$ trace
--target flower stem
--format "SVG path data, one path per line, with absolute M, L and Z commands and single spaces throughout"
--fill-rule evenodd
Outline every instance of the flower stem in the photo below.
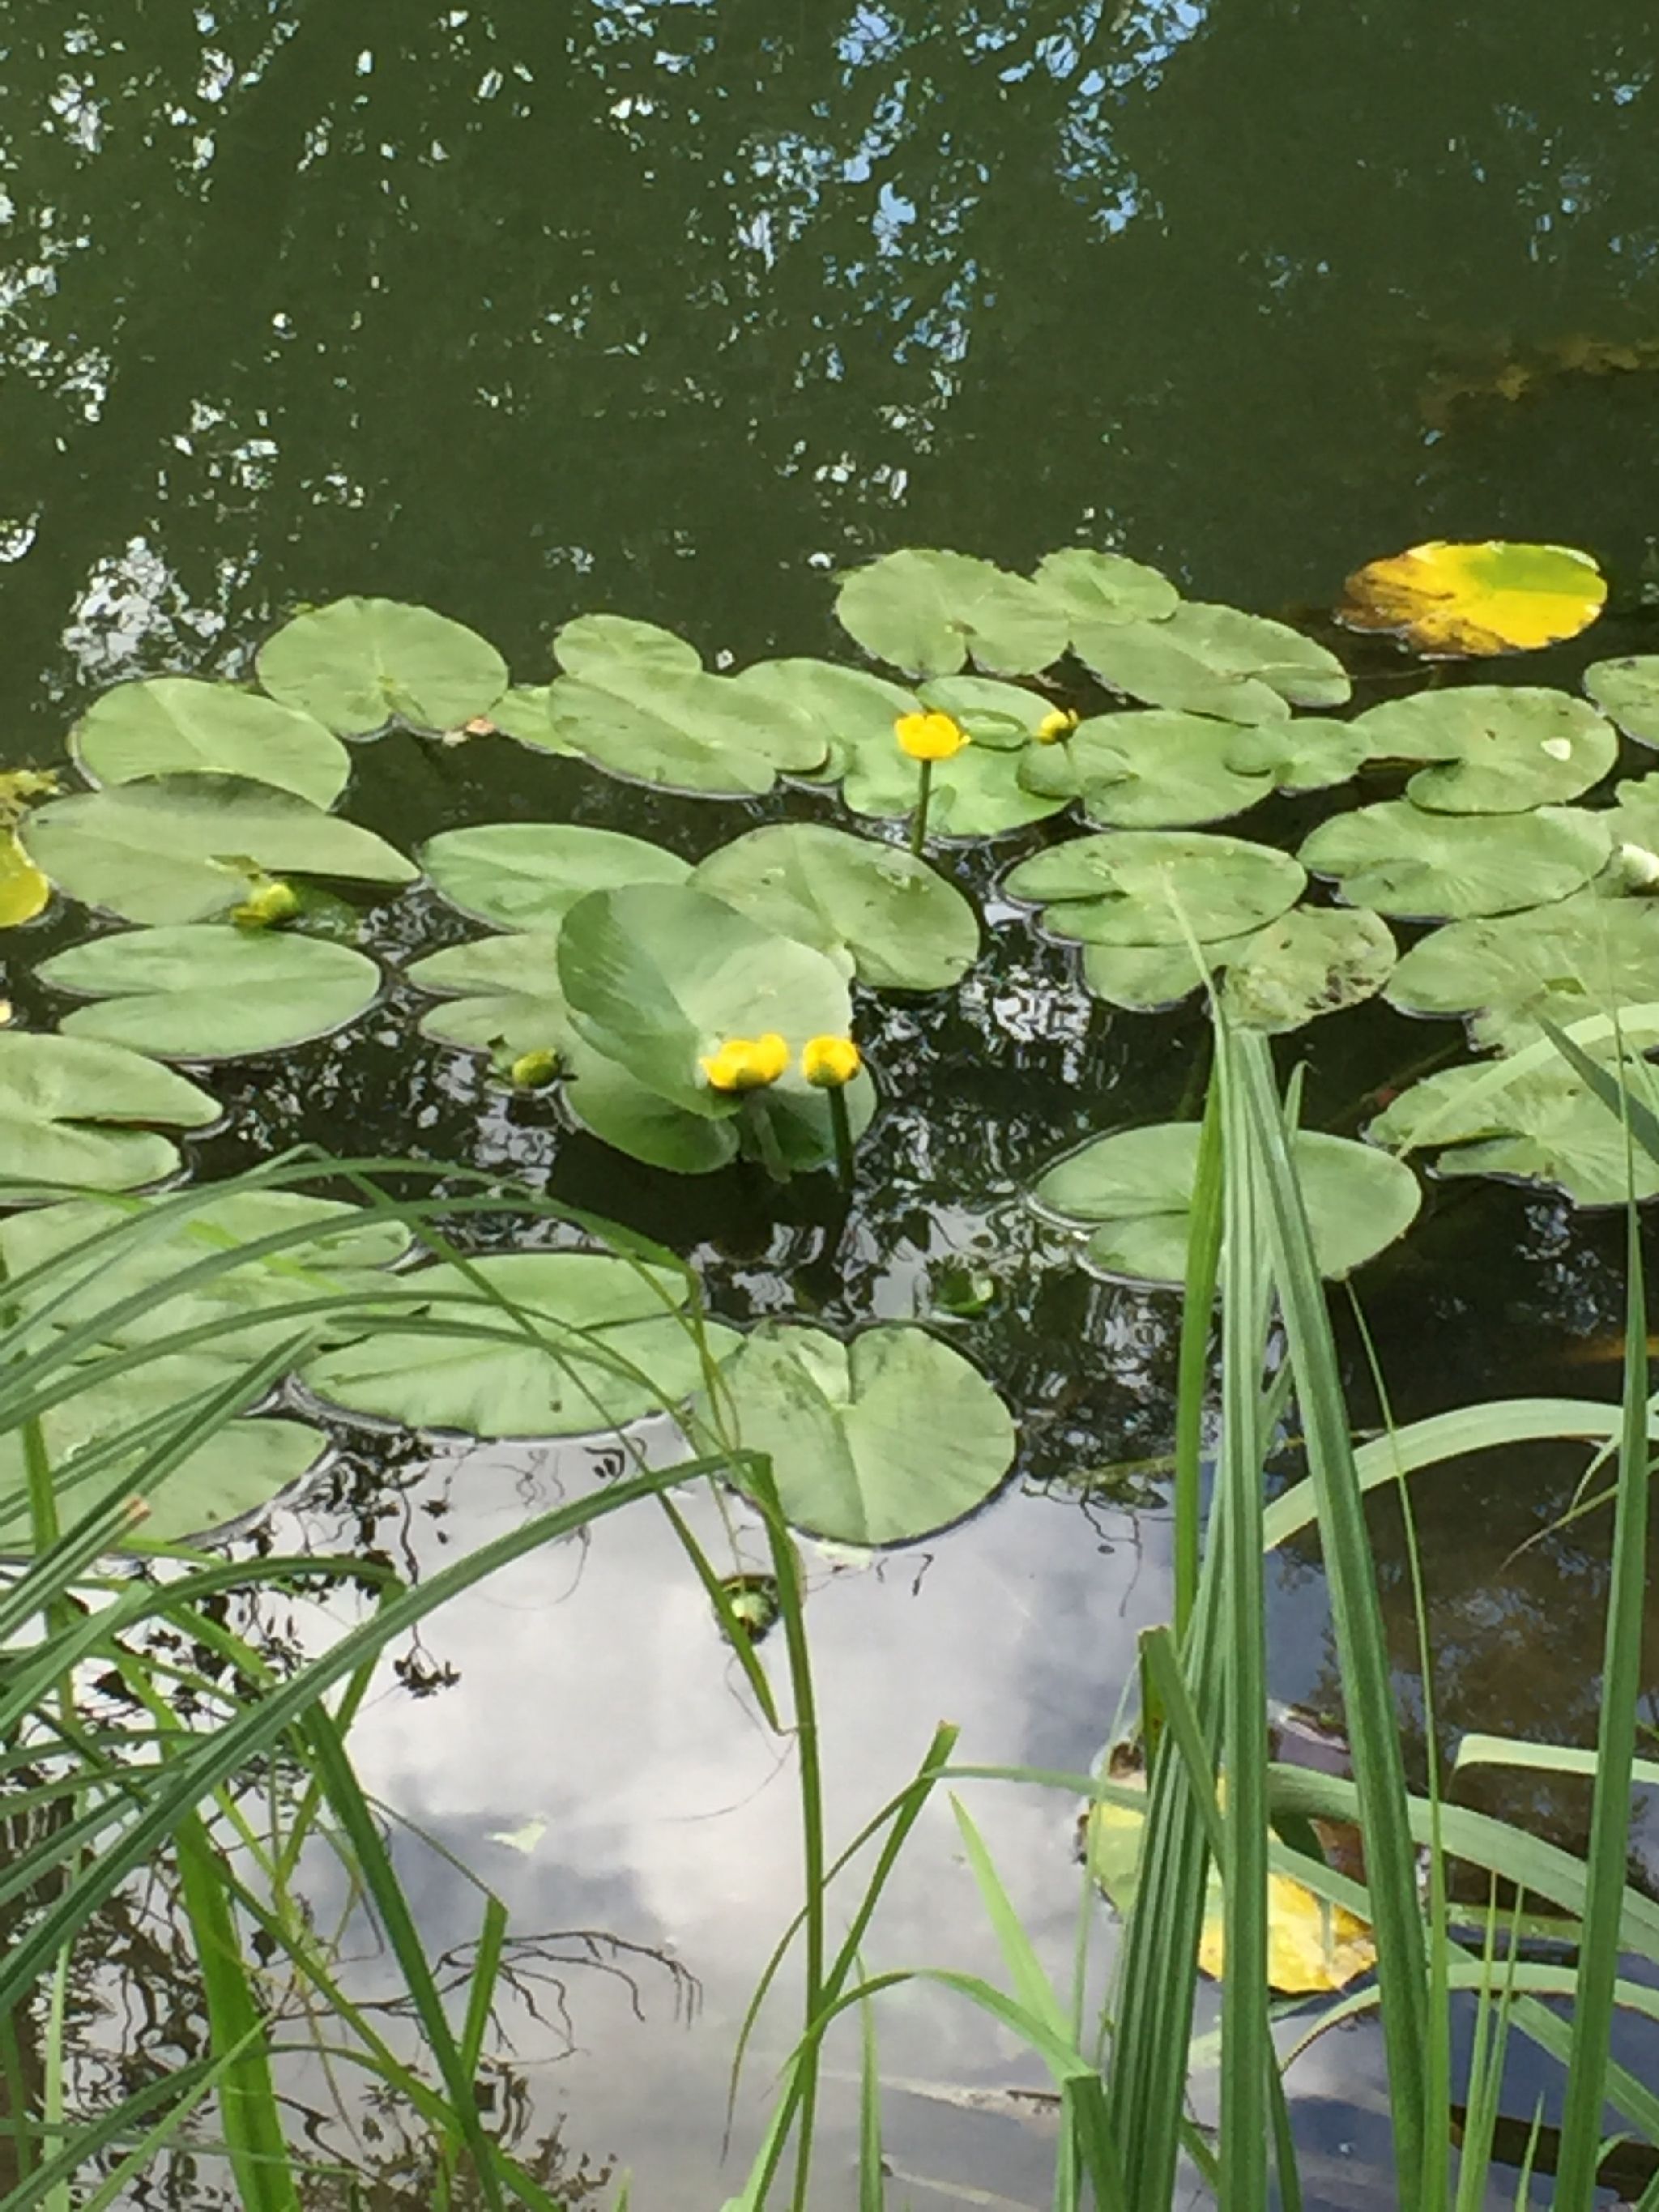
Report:
M 850 1191 L 854 1185 L 854 1173 L 853 1141 L 845 1085 L 837 1085 L 828 1091 L 829 1109 L 835 1146 L 838 1176 L 843 1190 Z
M 919 763 L 919 778 L 917 804 L 913 818 L 909 849 L 913 855 L 921 856 L 925 848 L 933 765 L 933 760 L 925 758 Z
M 754 1138 L 757 1153 L 767 1175 L 774 1182 L 783 1183 L 790 1181 L 790 1170 L 779 1146 L 777 1137 L 765 1101 L 763 1090 L 757 1089 L 744 1093 L 742 1103 L 747 1127 Z

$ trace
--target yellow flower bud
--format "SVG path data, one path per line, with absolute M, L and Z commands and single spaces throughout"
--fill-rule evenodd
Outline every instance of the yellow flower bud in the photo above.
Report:
M 276 926 L 295 917 L 300 911 L 300 900 L 290 884 L 280 879 L 257 884 L 245 901 L 232 909 L 231 921 L 244 927 L 262 928 Z
M 516 1091 L 535 1091 L 546 1088 L 559 1074 L 560 1064 L 557 1054 L 548 1048 L 535 1048 L 528 1051 L 514 1059 L 508 1072 L 510 1083 Z
M 1077 710 L 1055 708 L 1046 714 L 1037 726 L 1034 733 L 1037 741 L 1046 744 L 1067 737 L 1078 725 L 1079 718 Z
M 719 1091 L 738 1092 L 765 1087 L 776 1081 L 789 1066 L 790 1052 L 781 1035 L 768 1033 L 756 1039 L 731 1038 L 720 1045 L 714 1054 L 701 1058 L 700 1064 L 709 1085 Z
M 951 716 L 942 712 L 930 711 L 897 716 L 894 726 L 896 738 L 902 750 L 918 762 L 948 761 L 970 742 L 968 732 Z
M 824 1035 L 810 1039 L 802 1050 L 800 1066 L 805 1080 L 815 1088 L 837 1089 L 854 1080 L 863 1065 L 858 1046 L 850 1037 Z

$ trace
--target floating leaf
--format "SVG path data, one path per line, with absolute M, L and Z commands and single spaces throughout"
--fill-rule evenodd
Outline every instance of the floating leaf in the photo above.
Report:
M 430 732 L 452 729 L 488 714 L 507 687 L 507 669 L 495 648 L 468 628 L 428 608 L 379 599 L 350 597 L 295 617 L 268 639 L 257 655 L 258 680 L 271 697 L 314 717 L 339 736 L 374 735 L 395 718 Z
M 1047 903 L 1044 923 L 1057 934 L 1096 945 L 1140 946 L 1184 945 L 1190 935 L 1203 942 L 1255 928 L 1293 905 L 1305 886 L 1306 874 L 1296 860 L 1273 848 L 1221 835 L 1130 830 L 1089 836 L 1058 845 L 1018 865 L 1006 879 L 1005 890 L 1013 898 Z
M 729 1039 L 781 1033 L 791 1048 L 791 1063 L 775 1091 L 805 1092 L 795 1057 L 808 1037 L 851 1032 L 851 1004 L 845 976 L 822 952 L 763 928 L 702 890 L 659 884 L 591 893 L 569 911 L 559 938 L 558 971 L 576 1030 L 590 1044 L 659 1096 L 687 1111 L 720 1120 L 738 1110 L 738 1097 L 709 1088 L 700 1063 Z
M 714 1120 L 672 1103 L 574 1033 L 563 1054 L 568 1077 L 561 1093 L 564 1106 L 578 1126 L 617 1150 L 651 1166 L 683 1175 L 718 1172 L 738 1158 L 740 1147 L 740 1128 L 736 1118 Z
M 1025 675 L 1046 668 L 1066 651 L 1067 617 L 1037 586 L 981 559 L 956 552 L 907 549 L 884 556 L 842 577 L 836 611 L 844 629 L 874 658 L 920 676 L 951 676 L 965 667 L 969 657 L 983 670 L 1000 675 Z
M 1090 819 L 1112 827 L 1148 829 L 1198 824 L 1237 813 L 1270 795 L 1277 786 L 1271 772 L 1246 772 L 1230 764 L 1234 726 L 1203 715 L 1153 710 L 1107 714 L 1082 722 L 1066 741 L 1030 750 L 1019 763 L 1023 785 L 1043 796 L 1080 799 Z
M 1185 941 L 1152 946 L 1084 944 L 1081 975 L 1088 990 L 1106 1002 L 1131 1012 L 1154 1012 L 1173 1006 L 1191 995 L 1204 981 L 1205 971 L 1218 975 L 1230 958 L 1243 954 L 1257 933 L 1253 929 L 1237 936 L 1213 940 L 1201 945 L 1203 969 Z
M 1034 580 L 1041 594 L 1062 614 L 1069 631 L 1085 626 L 1161 620 L 1173 613 L 1180 601 L 1177 588 L 1157 570 L 1118 554 L 1073 546 L 1049 553 L 1039 562 Z
M 0 928 L 17 927 L 43 912 L 51 897 L 51 884 L 26 853 L 14 829 L 0 823 Z
M 976 840 L 999 836 L 1051 817 L 1064 808 L 1066 799 L 1036 794 L 1024 788 L 1018 771 L 1027 754 L 970 744 L 947 759 L 933 763 L 928 823 L 930 836 Z M 918 799 L 917 763 L 901 750 L 890 727 L 884 737 L 859 744 L 848 762 L 842 789 L 844 802 L 854 813 L 878 818 L 904 819 L 912 815 Z
M 1496 921 L 1465 921 L 1435 930 L 1405 955 L 1388 987 L 1389 1002 L 1411 1014 L 1468 1015 L 1474 1043 L 1512 1052 L 1538 1040 L 1541 1020 L 1562 1025 L 1621 1006 L 1659 1003 L 1659 906 L 1629 899 L 1601 899 L 1583 893 L 1565 902 Z
M 780 773 L 811 774 L 826 762 L 826 741 L 813 720 L 737 678 L 603 653 L 582 663 L 586 674 L 558 678 L 549 691 L 548 711 L 558 738 L 611 773 L 649 784 L 686 791 L 738 797 L 764 794 Z
M 1257 932 L 1228 963 L 1223 1002 L 1227 1013 L 1237 1024 L 1273 1033 L 1291 1033 L 1317 1016 L 1344 1010 L 1374 996 L 1386 984 L 1397 957 L 1395 939 L 1382 918 L 1370 910 L 1297 908 Z
M 536 749 L 569 757 L 580 757 L 579 749 L 557 731 L 553 716 L 551 685 L 512 687 L 491 709 L 490 719 L 496 731 Z
M 1592 557 L 1572 548 L 1499 541 L 1462 543 L 1430 541 L 1362 568 L 1348 579 L 1339 619 L 1356 629 L 1398 632 L 1418 650 L 1431 655 L 1481 655 L 1539 647 L 1576 636 L 1598 617 L 1607 599 L 1607 584 Z
M 392 1310 L 356 1342 L 309 1358 L 301 1370 L 307 1386 L 326 1402 L 422 1430 L 456 1431 L 484 1438 L 555 1437 L 612 1430 L 686 1400 L 704 1377 L 706 1360 L 720 1357 L 734 1338 L 716 1325 L 697 1326 L 685 1310 L 687 1286 L 678 1276 L 607 1255 L 561 1251 L 499 1255 L 459 1266 L 434 1264 L 394 1278 L 398 1291 L 422 1297 L 417 1328 L 410 1309 Z
M 373 1004 L 381 984 L 376 963 L 347 946 L 313 938 L 207 924 L 168 927 L 106 935 L 69 949 L 41 964 L 40 977 L 58 989 L 93 997 L 100 1003 L 70 1011 L 59 1025 L 65 1035 L 98 1039 L 164 1059 L 210 1060 L 271 1052 L 343 1027 Z
M 606 830 L 574 824 L 519 822 L 482 825 L 441 833 L 426 842 L 419 855 L 434 886 L 463 913 L 512 931 L 554 931 L 573 905 L 592 890 L 640 883 L 681 884 L 690 873 L 690 864 L 647 841 Z
M 846 1342 L 811 1328 L 765 1322 L 750 1333 L 721 1373 L 720 1423 L 741 1449 L 768 1455 L 786 1517 L 799 1528 L 833 1541 L 867 1547 L 910 1542 L 961 1518 L 995 1491 L 1012 1465 L 1016 1443 L 1015 1426 L 996 1391 L 963 1356 L 919 1326 L 869 1328 Z
M 1403 800 L 1382 803 L 1336 817 L 1316 827 L 1299 850 L 1308 869 L 1338 880 L 1346 900 L 1395 917 L 1462 919 L 1501 914 L 1561 900 L 1589 882 L 1606 863 L 1611 848 L 1610 817 L 1562 809 L 1492 816 L 1431 813 Z
M 559 665 L 568 675 L 602 678 L 606 670 L 625 665 L 638 671 L 670 675 L 697 672 L 703 667 L 700 653 L 686 641 L 657 625 L 634 618 L 596 612 L 579 617 L 563 625 L 555 635 L 554 649 Z
M 1189 1212 L 1197 1165 L 1200 1125 L 1186 1122 L 1144 1127 L 1093 1140 L 1048 1170 L 1035 1187 L 1037 1201 L 1070 1221 L 1095 1227 L 1088 1247 L 1091 1259 L 1106 1273 L 1135 1280 L 1177 1285 L 1185 1279 Z M 1304 1131 L 1293 1139 L 1292 1150 L 1320 1270 L 1329 1278 L 1345 1276 L 1405 1232 L 1419 1211 L 1419 1194 L 1414 1176 L 1387 1153 L 1346 1139 Z
M 783 823 L 760 828 L 732 842 L 701 863 L 690 878 L 693 888 L 710 893 L 763 927 L 817 948 L 870 987 L 935 990 L 956 984 L 979 953 L 979 922 L 965 897 L 923 860 L 899 849 L 813 823 Z
M 1615 806 L 1595 817 L 1607 827 L 1614 848 L 1628 844 L 1650 854 L 1659 853 L 1659 771 L 1643 777 L 1622 780 L 1615 787 Z M 1652 882 L 1642 880 L 1642 871 L 1637 870 L 1634 888 L 1652 890 Z
M 872 673 L 817 659 L 800 658 L 764 661 L 745 669 L 733 679 L 744 691 L 792 716 L 805 717 L 824 747 L 823 765 L 809 772 L 815 780 L 842 775 L 850 757 L 863 747 L 892 748 L 894 724 L 900 716 L 921 711 L 921 702 L 914 693 Z
M 1638 1200 L 1659 1194 L 1659 1167 L 1638 1146 L 1629 1158 L 1623 1127 L 1563 1059 L 1558 1058 L 1511 1074 L 1504 1062 L 1449 1069 L 1416 1083 L 1394 1101 L 1366 1132 L 1375 1143 L 1401 1150 L 1445 1146 L 1435 1161 L 1436 1173 L 1448 1176 L 1487 1176 L 1553 1185 L 1582 1206 L 1623 1206 L 1629 1180 Z M 1626 1060 L 1621 1079 L 1651 1112 L 1659 1109 L 1659 1077 L 1644 1061 Z
M 221 1109 L 214 1099 L 185 1079 L 137 1054 L 101 1043 L 49 1035 L 0 1030 L 0 1196 L 16 1197 L 15 1184 L 28 1182 L 77 1184 L 117 1191 L 160 1181 L 177 1170 L 179 1157 L 169 1140 L 143 1124 L 198 1129 L 219 1119 Z
M 1167 619 L 1159 622 L 1084 626 L 1073 632 L 1073 649 L 1104 684 L 1150 706 L 1205 714 L 1246 726 L 1284 719 L 1290 706 L 1323 708 L 1342 703 L 1350 696 L 1351 683 L 1340 662 L 1325 648 L 1284 624 L 1216 604 L 1182 602 Z
M 1570 801 L 1589 790 L 1613 769 L 1618 749 L 1616 732 L 1592 708 L 1561 691 L 1535 687 L 1480 685 L 1425 691 L 1373 708 L 1351 726 L 1364 736 L 1372 757 L 1437 763 L 1411 778 L 1407 794 L 1417 806 L 1439 811 L 1504 814 Z
M 1028 744 L 1054 712 L 1051 702 L 1042 695 L 994 678 L 969 676 L 933 678 L 919 686 L 919 700 L 923 708 L 948 714 L 966 731 L 974 744 L 993 750 L 1017 751 Z
M 323 809 L 331 806 L 345 787 L 349 770 L 349 755 L 336 736 L 313 716 L 232 685 L 182 678 L 156 678 L 120 684 L 97 700 L 70 733 L 70 750 L 90 781 L 120 785 L 139 778 L 196 772 L 234 775 L 290 791 Z
M 1279 787 L 1291 793 L 1326 789 L 1350 780 L 1370 756 L 1370 749 L 1357 724 L 1310 714 L 1232 731 L 1225 753 L 1229 767 L 1246 775 L 1270 774 Z
M 61 890 L 134 921 L 155 924 L 208 921 L 222 917 L 246 897 L 250 884 L 263 873 L 335 877 L 397 886 L 413 880 L 418 871 L 380 838 L 289 793 L 239 778 L 191 775 L 161 778 L 52 799 L 29 818 L 21 834 L 31 858 Z
M 1659 746 L 1659 654 L 1605 660 L 1594 664 L 1583 672 L 1583 686 L 1591 701 L 1630 738 L 1647 745 Z
M 501 1071 L 527 1052 L 546 1050 L 562 1059 L 568 1054 L 573 1032 L 558 977 L 556 932 L 550 931 L 499 936 L 445 948 L 410 965 L 406 979 L 422 990 L 446 994 L 442 1003 L 425 1013 L 421 1024 L 422 1034 L 463 1048 L 491 1052 Z

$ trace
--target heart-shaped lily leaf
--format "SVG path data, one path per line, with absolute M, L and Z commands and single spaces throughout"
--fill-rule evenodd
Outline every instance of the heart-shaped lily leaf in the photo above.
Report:
M 1224 755 L 1229 767 L 1243 775 L 1271 775 L 1279 788 L 1293 793 L 1326 789 L 1349 781 L 1370 757 L 1370 748 L 1357 723 L 1315 715 L 1297 715 L 1290 719 L 1232 729 Z
M 1583 687 L 1595 705 L 1632 739 L 1650 746 L 1659 746 L 1659 655 L 1643 655 L 1605 660 L 1594 664 L 1583 672 Z
M 434 1264 L 392 1279 L 405 1300 L 355 1341 L 307 1360 L 301 1370 L 306 1385 L 328 1403 L 420 1430 L 456 1431 L 484 1438 L 553 1437 L 607 1431 L 686 1401 L 733 1341 L 732 1332 L 701 1322 L 687 1307 L 687 1285 L 678 1276 L 608 1255 L 559 1251 L 489 1255 L 470 1265 Z
M 1073 641 L 1079 656 L 1109 686 L 1149 706 L 1205 714 L 1250 726 L 1284 718 L 1291 706 L 1322 708 L 1343 703 L 1351 695 L 1351 683 L 1340 662 L 1327 649 L 1284 624 L 1218 605 L 1183 601 L 1162 622 L 1086 625 L 1074 629 Z
M 1184 945 L 1191 936 L 1202 943 L 1258 927 L 1296 903 L 1307 879 L 1298 862 L 1273 848 L 1229 836 L 1194 832 L 1124 831 L 1083 837 L 1052 848 L 1018 865 L 1005 880 L 1009 896 L 1045 904 L 1044 924 L 1056 934 L 1095 945 L 1139 946 Z
M 924 861 L 902 850 L 815 823 L 783 823 L 758 828 L 717 851 L 700 864 L 690 878 L 693 888 L 713 895 L 764 927 L 815 947 L 868 986 L 924 990 L 945 989 L 958 981 L 979 951 L 979 922 L 965 897 Z
M 410 965 L 406 979 L 422 990 L 444 994 L 441 1003 L 425 1014 L 420 1025 L 423 1035 L 465 1049 L 488 1051 L 502 1071 L 526 1054 L 546 1052 L 562 1060 L 568 1055 L 574 1034 L 558 977 L 556 932 L 548 931 L 502 935 L 445 948 Z
M 250 884 L 264 873 L 335 878 L 396 886 L 415 880 L 417 871 L 380 837 L 316 807 L 295 794 L 240 778 L 189 774 L 158 778 L 52 800 L 30 817 L 21 834 L 31 858 L 61 890 L 135 922 L 161 924 L 221 919 L 247 898 Z
M 160 1181 L 176 1171 L 179 1156 L 157 1127 L 201 1128 L 220 1118 L 216 1100 L 181 1076 L 118 1047 L 74 1038 L 0 1030 L 0 1201 L 15 1201 L 32 1182 L 76 1184 L 117 1191 Z
M 624 656 L 599 654 L 583 663 L 587 673 L 559 677 L 548 691 L 547 709 L 558 739 L 611 773 L 644 783 L 695 793 L 743 797 L 766 793 L 780 773 L 811 774 L 826 762 L 827 741 L 814 721 L 736 678 Z
M 568 676 L 602 678 L 607 670 L 627 666 L 648 673 L 677 674 L 698 672 L 703 665 L 700 653 L 689 641 L 657 625 L 634 618 L 601 612 L 576 617 L 555 633 L 554 649 L 560 667 Z
M 1430 762 L 1407 785 L 1408 798 L 1419 807 L 1439 811 L 1507 814 L 1570 801 L 1589 790 L 1613 769 L 1618 749 L 1615 731 L 1592 707 L 1563 692 L 1539 687 L 1480 685 L 1422 692 L 1373 708 L 1351 726 L 1364 735 L 1373 758 Z
M 797 658 L 759 662 L 741 672 L 734 680 L 745 694 L 771 703 L 785 715 L 805 718 L 825 750 L 822 766 L 805 773 L 814 781 L 832 780 L 843 773 L 850 758 L 867 746 L 891 750 L 896 720 L 922 709 L 917 695 L 871 672 L 814 659 Z
M 1237 814 L 1270 795 L 1278 786 L 1272 771 L 1246 771 L 1231 764 L 1231 749 L 1237 728 L 1210 717 L 1168 710 L 1106 714 L 1082 722 L 1065 742 L 1032 748 L 1020 761 L 1020 779 L 1027 788 L 1049 797 L 1080 799 L 1090 819 L 1114 828 L 1152 829 L 1198 824 Z
M 271 697 L 314 717 L 341 737 L 377 734 L 395 719 L 428 732 L 443 732 L 488 714 L 507 688 L 507 667 L 495 647 L 466 627 L 428 608 L 380 599 L 350 597 L 295 617 L 268 639 L 257 655 L 258 680 Z
M 1160 1012 L 1181 1003 L 1201 986 L 1206 975 L 1218 978 L 1231 959 L 1242 957 L 1258 933 L 1252 929 L 1239 935 L 1209 941 L 1200 946 L 1198 957 L 1186 942 L 1147 946 L 1084 944 L 1081 969 L 1083 981 L 1092 994 L 1110 1004 L 1134 1012 Z
M 1387 988 L 1390 1002 L 1408 1012 L 1425 1015 L 1466 1015 L 1474 1042 L 1511 1053 L 1539 1039 L 1542 1020 L 1561 1025 L 1623 1006 L 1659 1003 L 1659 907 L 1635 899 L 1601 898 L 1584 892 L 1565 902 L 1494 921 L 1465 920 L 1433 931 L 1404 956 Z
M 751 1332 L 722 1372 L 719 1427 L 740 1449 L 768 1458 L 785 1516 L 797 1527 L 832 1541 L 870 1547 L 912 1541 L 963 1517 L 994 1492 L 1012 1465 L 1017 1439 L 1013 1423 L 997 1392 L 969 1361 L 924 1328 L 908 1324 L 869 1328 L 845 1342 L 814 1329 L 766 1322 Z
M 1554 1186 L 1583 1206 L 1624 1205 L 1628 1189 L 1640 1200 L 1659 1194 L 1659 1167 L 1638 1146 L 1630 1158 L 1622 1123 L 1559 1057 L 1511 1073 L 1506 1062 L 1451 1068 L 1415 1084 L 1393 1101 L 1366 1132 L 1375 1143 L 1402 1150 L 1442 1147 L 1433 1165 L 1442 1176 L 1487 1176 Z M 1626 1060 L 1620 1077 L 1651 1113 L 1659 1109 L 1659 1078 L 1646 1062 Z
M 1384 921 L 1370 910 L 1296 908 L 1255 933 L 1227 963 L 1222 1004 L 1235 1023 L 1279 1035 L 1293 1032 L 1319 1016 L 1346 1009 L 1375 996 L 1388 981 L 1396 959 L 1396 944 Z
M 1503 541 L 1466 543 L 1431 541 L 1368 564 L 1348 578 L 1339 619 L 1356 629 L 1397 632 L 1419 650 L 1431 655 L 1483 655 L 1540 647 L 1575 636 L 1597 617 L 1606 602 L 1607 584 L 1592 557 L 1572 548 Z
M 1072 546 L 1048 553 L 1037 566 L 1034 579 L 1039 591 L 1063 616 L 1069 631 L 1089 626 L 1164 619 L 1173 613 L 1180 601 L 1177 588 L 1158 571 L 1121 555 Z
M 561 1094 L 564 1107 L 577 1126 L 635 1160 L 678 1174 L 706 1174 L 720 1171 L 738 1158 L 741 1146 L 741 1123 L 735 1118 L 715 1120 L 673 1103 L 574 1033 L 562 1056 L 567 1076 Z
M 572 906 L 592 890 L 641 883 L 682 884 L 690 873 L 690 864 L 647 841 L 611 830 L 571 823 L 518 822 L 487 824 L 441 833 L 428 842 L 420 853 L 425 869 L 439 891 L 464 914 L 512 931 L 554 931 Z
M 337 737 L 313 716 L 232 685 L 182 678 L 155 678 L 120 684 L 100 697 L 71 732 L 70 751 L 91 781 L 118 785 L 141 778 L 197 772 L 233 775 L 286 789 L 321 808 L 331 807 L 346 785 L 349 757 Z
M 1508 913 L 1560 900 L 1584 885 L 1602 869 L 1611 852 L 1610 817 L 1559 808 L 1492 816 L 1431 813 L 1403 800 L 1381 803 L 1331 818 L 1316 828 L 1300 848 L 1300 859 L 1311 872 L 1337 879 L 1345 899 L 1389 916 L 1464 919 Z
M 123 932 L 74 946 L 43 963 L 39 974 L 55 988 L 99 1001 L 71 1011 L 59 1024 L 65 1035 L 98 1039 L 163 1059 L 215 1060 L 274 1051 L 344 1027 L 372 1005 L 380 989 L 380 973 L 373 961 L 343 944 L 282 933 L 201 923 Z
M 1093 1229 L 1088 1249 L 1092 1262 L 1110 1275 L 1139 1281 L 1177 1285 L 1185 1279 L 1190 1208 L 1195 1180 L 1200 1131 L 1196 1122 L 1151 1125 L 1092 1140 L 1049 1169 L 1035 1186 L 1037 1202 L 1070 1222 Z M 1293 1139 L 1293 1152 L 1320 1271 L 1328 1278 L 1344 1277 L 1404 1233 L 1417 1214 L 1421 1197 L 1415 1178 L 1403 1164 L 1372 1146 L 1326 1134 L 1303 1132 Z
M 1067 617 L 1035 584 L 981 559 L 952 551 L 908 549 L 889 554 L 842 577 L 835 611 L 842 626 L 873 658 L 918 676 L 953 676 L 972 661 L 992 674 L 1022 675 L 1040 672 L 1066 649 Z
M 1053 816 L 1066 805 L 1066 798 L 1045 796 L 1025 789 L 1019 777 L 1020 765 L 1029 754 L 970 743 L 949 758 L 933 763 L 928 830 L 933 836 L 975 840 L 999 836 Z M 914 812 L 918 798 L 918 763 L 902 750 L 890 726 L 885 732 L 859 740 L 846 765 L 842 796 L 853 812 L 876 818 L 905 819 Z
M 742 1095 L 711 1087 L 701 1063 L 729 1041 L 780 1034 L 789 1051 L 789 1062 L 773 1088 L 785 1094 L 809 1090 L 799 1071 L 799 1053 L 809 1038 L 850 1033 L 851 1007 L 847 980 L 833 961 L 804 944 L 768 930 L 702 890 L 666 885 L 639 885 L 590 894 L 569 911 L 559 936 L 559 975 L 575 1029 L 591 1045 L 656 1093 L 686 1111 L 720 1119 L 738 1111 Z

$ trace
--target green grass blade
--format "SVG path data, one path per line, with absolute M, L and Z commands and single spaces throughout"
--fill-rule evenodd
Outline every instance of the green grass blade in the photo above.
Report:
M 885 2200 L 879 2066 L 873 2006 L 866 1998 L 860 2006 L 860 2032 L 859 2212 L 885 2212 Z
M 1174 1607 L 1177 1639 L 1185 1639 L 1196 1600 L 1200 1567 L 1201 1526 L 1201 1468 L 1206 1382 L 1223 1230 L 1224 1150 L 1218 1084 L 1212 1082 L 1206 1097 L 1191 1208 L 1177 1372 L 1174 1497 Z

